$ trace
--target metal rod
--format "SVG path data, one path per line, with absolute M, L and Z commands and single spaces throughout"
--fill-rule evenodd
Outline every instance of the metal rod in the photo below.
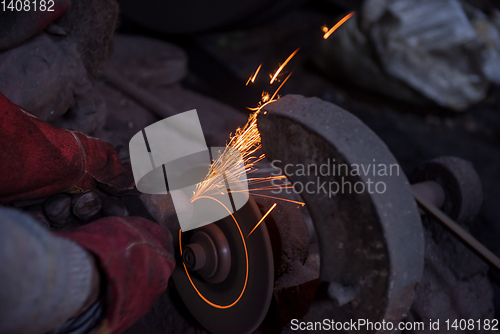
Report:
M 130 97 L 160 118 L 164 118 L 175 115 L 178 113 L 175 109 L 146 90 L 140 87 L 121 75 L 116 71 L 108 67 L 103 76 L 106 81 L 110 84 Z
M 425 181 L 417 183 L 413 183 L 411 186 L 413 190 L 419 194 L 424 200 L 438 208 L 442 208 L 445 202 L 446 196 L 445 192 L 442 186 L 438 183 L 429 179 L 428 181 Z M 425 214 L 420 208 L 421 214 Z
M 429 203 L 420 195 L 414 190 L 412 190 L 414 197 L 421 208 L 428 214 L 434 218 L 477 255 L 488 264 L 500 272 L 500 259 L 458 224 L 450 218 L 442 211 L 433 205 Z

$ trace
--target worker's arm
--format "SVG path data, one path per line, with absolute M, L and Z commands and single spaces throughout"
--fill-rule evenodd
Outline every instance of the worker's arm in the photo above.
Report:
M 56 127 L 38 119 L 11 102 L 0 93 L 0 202 L 8 202 L 45 197 L 59 192 L 82 192 L 97 187 L 112 193 L 119 193 L 133 188 L 133 178 L 129 164 L 122 164 L 112 145 L 101 140 L 87 136 L 81 133 Z
M 106 333 L 120 333 L 132 325 L 148 311 L 167 286 L 169 278 L 174 268 L 173 246 L 170 233 L 155 223 L 140 217 L 110 217 L 101 219 L 72 231 L 54 234 L 40 226 L 29 215 L 12 209 L 0 208 L 0 325 L 0 334 L 31 334 L 44 333 L 62 326 L 70 328 L 75 323 L 88 329 L 104 328 Z

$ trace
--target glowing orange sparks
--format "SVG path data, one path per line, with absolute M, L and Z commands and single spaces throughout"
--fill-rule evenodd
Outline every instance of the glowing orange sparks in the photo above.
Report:
M 296 204 L 303 206 L 306 204 L 303 202 L 295 201 L 283 198 L 278 197 L 270 196 L 259 194 L 251 194 L 254 196 L 263 197 L 273 199 L 284 201 Z
M 248 175 L 257 170 L 256 164 L 266 157 L 263 153 L 258 157 L 254 155 L 262 148 L 260 134 L 257 125 L 257 116 L 266 105 L 280 98 L 278 94 L 280 90 L 290 77 L 293 72 L 284 79 L 272 95 L 264 91 L 262 94 L 262 99 L 256 108 L 247 108 L 255 112 L 250 115 L 247 123 L 243 127 L 236 130 L 235 135 L 231 134 L 225 149 L 220 152 L 218 158 L 213 161 L 204 180 L 196 185 L 196 187 L 191 198 L 191 203 L 206 195 L 223 194 L 228 191 L 224 186 L 222 181 L 226 179 L 230 182 L 234 181 L 239 185 L 239 177 L 244 174 Z M 271 181 L 281 179 L 286 179 L 285 175 L 262 178 L 247 178 L 248 185 L 255 185 L 251 187 L 239 190 L 231 189 L 230 193 L 245 192 L 250 192 L 254 196 L 265 197 L 294 203 L 304 205 L 303 202 L 294 201 L 283 198 L 263 195 L 254 192 L 260 191 L 279 190 L 292 188 L 289 182 L 278 185 L 274 185 Z M 279 73 L 290 60 L 300 49 L 296 49 L 280 67 L 275 75 L 275 79 Z M 242 158 L 245 168 L 238 168 Z M 257 76 L 260 66 L 249 80 Z M 258 186 L 257 184 L 268 183 L 272 185 Z
M 270 213 L 277 205 L 277 203 L 274 203 L 273 205 L 259 221 L 252 230 L 247 236 L 247 238 L 251 235 Z
M 270 101 L 273 101 L 279 91 L 289 78 L 293 72 L 289 74 L 285 79 L 274 93 L 270 99 Z
M 271 85 L 275 81 L 279 74 L 287 64 L 295 55 L 300 49 L 301 48 L 297 48 L 285 61 L 278 69 L 272 77 L 270 83 Z
M 329 30 L 325 32 L 323 38 L 326 39 L 343 24 L 349 19 L 357 12 L 354 11 L 348 14 L 344 17 L 336 24 Z M 323 27 L 323 31 L 327 30 L 327 28 L 325 27 Z
M 262 93 L 262 102 L 264 102 L 264 103 L 268 101 L 269 99 L 269 93 L 268 93 L 264 91 Z
M 246 83 L 247 86 L 250 82 L 254 83 L 257 76 L 262 66 L 262 63 L 261 63 L 254 74 L 253 75 L 249 77 L 248 81 Z

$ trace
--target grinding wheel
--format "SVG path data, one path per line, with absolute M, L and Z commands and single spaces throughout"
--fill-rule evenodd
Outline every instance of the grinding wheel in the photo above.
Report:
M 177 290 L 187 308 L 200 324 L 213 333 L 251 333 L 261 324 L 268 310 L 272 295 L 274 280 L 273 254 L 265 222 L 263 222 L 249 235 L 262 216 L 251 196 L 247 203 L 234 214 L 209 225 L 185 232 L 179 231 L 175 243 L 177 264 L 172 276 Z M 192 205 L 196 206 L 198 201 L 214 201 L 209 197 L 196 200 Z
M 363 319 L 373 322 L 390 322 L 395 325 L 406 317 L 413 301 L 415 290 L 422 277 L 424 261 L 424 244 L 423 231 L 416 203 L 412 195 L 410 185 L 403 172 L 388 177 L 375 173 L 353 173 L 354 166 L 372 167 L 373 163 L 398 166 L 397 162 L 385 144 L 369 128 L 353 115 L 337 106 L 316 98 L 306 98 L 296 95 L 288 95 L 265 106 L 257 120 L 264 152 L 274 166 L 284 171 L 289 181 L 298 189 L 301 183 L 303 191 L 310 184 L 315 185 L 300 193 L 312 218 L 320 246 L 320 284 L 326 287 L 325 293 L 312 304 L 303 321 L 320 321 L 333 318 L 337 322 L 348 322 L 352 320 Z M 326 183 L 326 187 L 334 182 L 367 183 L 370 179 L 374 184 L 383 183 L 386 187 L 376 193 L 349 191 L 327 192 L 315 186 Z M 346 165 L 346 176 L 328 172 L 305 173 L 302 166 L 330 166 Z M 379 330 L 360 328 L 360 332 L 390 333 L 392 330 Z

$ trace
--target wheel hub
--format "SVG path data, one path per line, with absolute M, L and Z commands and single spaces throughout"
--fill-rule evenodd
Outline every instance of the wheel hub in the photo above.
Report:
M 231 254 L 228 242 L 223 232 L 215 224 L 208 224 L 197 230 L 191 237 L 188 245 L 186 245 L 183 251 L 183 261 L 189 271 L 197 274 L 206 281 L 212 283 L 219 283 L 225 280 L 229 273 L 231 265 Z

